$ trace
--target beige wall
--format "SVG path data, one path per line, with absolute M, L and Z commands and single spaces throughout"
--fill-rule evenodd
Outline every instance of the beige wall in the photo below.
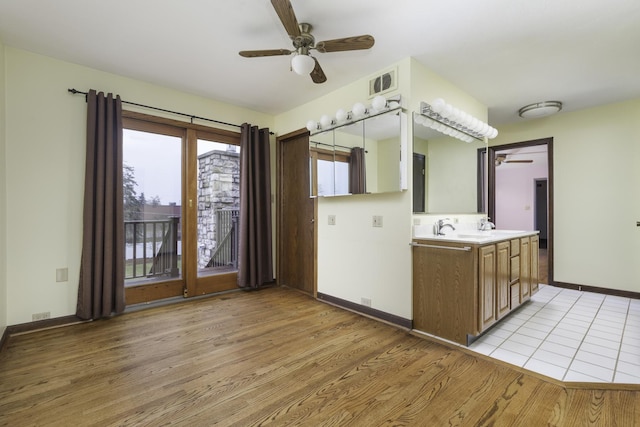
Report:
M 273 127 L 273 117 L 226 104 L 49 58 L 13 48 L 5 47 L 6 145 L 6 197 L 1 198 L 6 204 L 6 218 L 7 222 L 6 245 L 6 274 L 7 312 L 5 317 L 9 325 L 30 322 L 32 314 L 49 311 L 54 318 L 75 313 L 81 245 L 82 207 L 85 145 L 86 105 L 82 96 L 67 94 L 67 87 L 85 91 L 91 88 L 121 94 L 121 99 L 234 123 L 249 122 L 256 125 Z M 56 268 L 69 268 L 69 282 L 55 282 Z M 3 290 L 0 280 L 0 296 Z
M 411 249 L 409 245 L 412 234 L 412 199 L 410 191 L 318 199 L 318 291 L 336 297 L 359 304 L 363 298 L 370 299 L 372 308 L 408 319 L 412 319 L 412 298 Z M 402 106 L 406 109 L 409 141 L 411 141 L 411 112 L 419 108 L 420 101 L 427 101 L 440 97 L 479 118 L 486 119 L 486 108 L 445 80 L 423 67 L 410 57 L 390 66 L 397 68 L 399 77 L 398 90 L 385 96 L 401 94 L 403 98 Z M 350 109 L 354 102 L 368 102 L 368 81 L 373 76 L 366 76 L 350 85 L 291 111 L 276 117 L 276 127 L 281 134 L 303 128 L 309 119 L 318 120 L 322 114 L 333 114 L 339 108 Z M 372 228 L 372 218 L 375 214 L 383 216 L 383 228 Z M 336 225 L 328 226 L 327 215 L 336 215 Z M 411 188 L 411 175 L 408 170 L 408 187 Z
M 498 128 L 500 133 L 491 145 L 511 143 L 549 137 L 553 137 L 554 214 L 555 252 L 554 259 L 555 281 L 635 292 L 640 292 L 640 228 L 635 225 L 640 218 L 640 198 L 638 194 L 640 183 L 640 99 L 630 101 L 573 112 L 561 113 L 554 116 Z
M 368 76 L 316 100 L 275 117 L 22 51 L 0 45 L 0 164 L 0 284 L 0 327 L 31 321 L 31 314 L 50 310 L 52 318 L 75 313 L 81 235 L 85 125 L 86 106 L 81 97 L 68 94 L 66 88 L 95 89 L 119 93 L 123 99 L 236 123 L 247 121 L 274 129 L 281 135 L 304 127 L 308 120 L 368 100 Z M 499 128 L 500 134 L 493 143 L 501 144 L 554 136 L 555 222 L 555 279 L 564 282 L 640 292 L 640 264 L 636 259 L 640 249 L 636 221 L 640 219 L 640 200 L 636 195 L 639 182 L 640 99 Z M 318 202 L 318 291 L 356 303 L 368 297 L 374 309 L 411 319 L 411 195 L 409 191 L 385 194 L 322 198 Z M 398 89 L 409 117 L 408 131 L 411 138 L 410 113 L 418 109 L 420 101 L 440 97 L 483 120 L 487 108 L 409 58 L 395 64 L 400 76 Z M 55 283 L 55 269 L 68 266 L 70 282 Z M 383 215 L 383 228 L 372 228 L 372 215 Z M 327 226 L 327 215 L 336 215 L 336 226 Z
M 6 131 L 5 108 L 5 48 L 1 40 L 0 43 L 0 336 L 2 336 L 7 325 L 7 297 L 6 252 L 7 241 L 6 240 L 6 231 L 7 227 L 6 220 L 6 164 L 5 147 Z
M 322 198 L 318 198 L 318 217 L 316 221 L 318 233 L 318 291 L 322 293 L 360 304 L 362 298 L 370 298 L 372 308 L 406 318 L 411 318 L 411 264 L 409 243 L 411 235 L 411 194 L 404 192 Z M 334 92 L 286 113 L 276 116 L 276 129 L 282 134 L 305 127 L 306 122 L 311 119 L 318 120 L 324 114 L 333 115 L 340 107 L 348 111 L 357 102 L 370 103 L 368 92 L 368 82 L 371 76 L 367 76 Z M 409 92 L 409 80 L 400 77 L 398 90 L 388 96 L 398 93 L 405 94 Z M 408 76 L 409 59 L 396 63 L 400 76 Z M 372 218 L 375 214 L 383 216 L 383 228 L 372 228 Z M 336 225 L 328 226 L 328 215 L 336 215 Z

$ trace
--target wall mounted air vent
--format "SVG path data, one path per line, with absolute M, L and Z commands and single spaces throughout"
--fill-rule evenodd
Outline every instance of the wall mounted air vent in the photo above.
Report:
M 369 80 L 369 96 L 371 97 L 386 93 L 391 91 L 397 89 L 397 70 L 395 69 L 385 71 L 385 72 Z

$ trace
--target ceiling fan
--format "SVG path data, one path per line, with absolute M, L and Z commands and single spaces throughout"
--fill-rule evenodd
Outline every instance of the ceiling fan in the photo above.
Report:
M 369 49 L 374 45 L 375 39 L 370 35 L 364 35 L 321 41 L 316 43 L 314 37 L 311 33 L 313 25 L 306 23 L 299 24 L 289 0 L 270 0 L 285 29 L 292 41 L 294 50 L 280 49 L 240 51 L 239 54 L 244 57 L 258 57 L 296 54 L 291 60 L 291 68 L 298 74 L 302 75 L 309 74 L 314 83 L 324 83 L 327 79 L 317 59 L 310 55 L 310 50 L 315 50 L 321 53 Z
M 499 166 L 504 163 L 533 163 L 533 159 L 509 159 L 507 158 L 508 154 L 497 154 L 495 158 L 495 166 Z

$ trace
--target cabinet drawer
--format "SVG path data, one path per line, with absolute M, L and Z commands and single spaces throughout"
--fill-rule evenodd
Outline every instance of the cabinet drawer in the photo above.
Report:
M 510 285 L 511 306 L 511 310 L 520 305 L 520 283 L 518 282 Z
M 511 254 L 512 256 L 516 256 L 520 254 L 520 239 L 514 239 L 510 241 L 511 245 Z
M 520 257 L 518 256 L 513 256 L 510 260 L 510 282 L 512 282 L 518 280 L 520 276 Z

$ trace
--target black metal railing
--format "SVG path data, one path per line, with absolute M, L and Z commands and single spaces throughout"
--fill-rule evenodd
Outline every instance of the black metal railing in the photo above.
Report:
M 125 279 L 147 278 L 163 276 L 168 277 L 179 277 L 179 249 L 178 251 L 180 217 L 170 217 L 166 220 L 143 220 L 125 221 L 125 240 L 126 244 L 125 269 Z
M 239 209 L 220 209 L 215 212 L 216 218 L 216 247 L 208 263 L 205 268 L 226 267 L 231 267 L 237 270 L 238 262 L 238 238 L 239 230 L 238 226 L 239 214 Z

